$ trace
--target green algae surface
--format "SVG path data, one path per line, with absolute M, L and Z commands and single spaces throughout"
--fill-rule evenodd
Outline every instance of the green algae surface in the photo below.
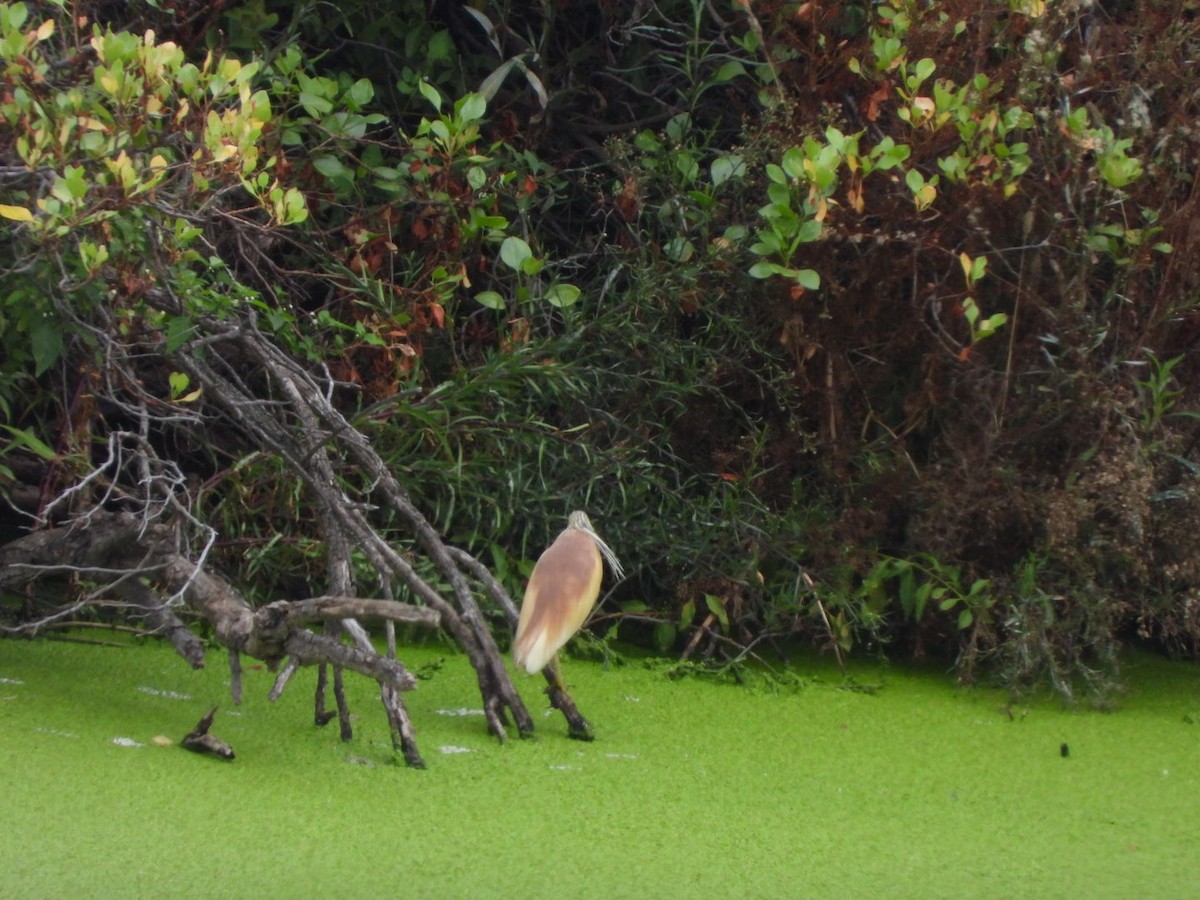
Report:
M 1007 709 L 999 691 L 956 689 L 947 673 L 859 665 L 852 683 L 880 685 L 874 692 L 854 690 L 822 660 L 796 667 L 806 686 L 778 694 L 672 679 L 634 665 L 612 669 L 567 660 L 565 674 L 599 738 L 591 745 L 567 740 L 561 716 L 546 714 L 540 679 L 517 679 L 539 723 L 539 739 L 500 744 L 486 734 L 474 679 L 465 658 L 444 649 L 409 648 L 403 658 L 427 676 L 407 699 L 429 769 L 415 772 L 393 764 L 385 720 L 371 684 L 348 677 L 357 733 L 350 743 L 311 725 L 312 670 L 303 670 L 276 704 L 265 699 L 274 676 L 258 668 L 246 672 L 246 702 L 231 707 L 222 655 L 210 654 L 209 669 L 193 673 L 163 645 L 116 647 L 64 642 L 0 642 L 0 896 L 335 897 L 1185 897 L 1200 893 L 1200 668 L 1134 655 L 1127 668 L 1131 691 L 1116 714 L 1066 711 L 1049 700 Z M 220 705 L 212 731 L 238 752 L 232 763 L 187 753 L 177 743 L 212 705 Z

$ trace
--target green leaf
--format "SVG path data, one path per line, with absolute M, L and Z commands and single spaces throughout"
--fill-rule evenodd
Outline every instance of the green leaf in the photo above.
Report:
M 28 9 L 24 3 L 16 3 L 11 5 L 6 5 L 0 8 L 0 15 L 7 15 L 8 25 L 12 31 L 16 31 L 20 30 L 27 19 L 28 15 Z
M 557 308 L 569 307 L 576 303 L 581 294 L 580 289 L 573 284 L 563 283 L 551 286 L 547 292 L 545 298 L 551 305 Z
M 676 169 L 682 177 L 683 183 L 690 184 L 694 182 L 699 172 L 699 165 L 695 159 L 690 155 L 686 153 L 680 152 L 675 158 L 674 164 Z
M 282 224 L 298 224 L 307 218 L 308 212 L 304 195 L 297 188 L 288 188 L 284 195 L 285 213 Z
M 914 620 L 919 621 L 922 617 L 926 606 L 931 594 L 932 588 L 932 582 L 924 581 L 917 589 L 914 594 L 913 615 Z
M 508 221 L 504 216 L 494 215 L 480 215 L 476 218 L 472 218 L 472 222 L 479 228 L 496 229 L 505 229 L 508 225 Z
M 253 94 L 248 105 L 248 115 L 254 121 L 260 124 L 265 124 L 271 120 L 271 106 L 269 94 L 264 90 L 259 90 Z
M 65 204 L 71 203 L 74 199 L 68 186 L 65 179 L 57 176 L 51 187 L 51 194 Z M 4 215 L 4 210 L 12 208 L 0 206 L 0 215 Z
M 189 318 L 181 316 L 171 316 L 167 322 L 165 353 L 174 354 L 183 345 L 190 335 L 192 330 L 192 322 Z
M 475 295 L 475 300 L 482 305 L 493 310 L 503 310 L 507 306 L 503 296 L 497 292 L 493 291 L 484 291 Z
M 662 143 L 654 133 L 648 130 L 643 130 L 636 135 L 634 139 L 634 146 L 645 153 L 652 154 L 661 152 L 663 148 Z
M 312 158 L 313 167 L 323 175 L 328 178 L 336 178 L 349 174 L 349 170 L 335 157 L 330 155 L 319 155 Z
M 995 313 L 983 322 L 978 329 L 977 336 L 981 338 L 989 336 L 994 333 L 1007 322 L 1007 315 L 1003 313 Z
M 970 627 L 975 619 L 972 612 L 970 609 L 964 608 L 960 613 L 958 617 L 958 626 L 959 630 L 964 630 Z
M 722 65 L 709 81 L 709 84 L 718 84 L 727 82 L 747 74 L 745 68 L 741 62 L 737 60 L 729 60 Z
M 332 111 L 334 106 L 331 101 L 325 97 L 308 91 L 301 91 L 299 98 L 301 104 L 309 115 L 315 118 L 318 118 Z
M 783 272 L 783 267 L 776 264 L 764 260 L 754 264 L 749 271 L 750 276 L 757 279 L 765 279 Z
M 481 119 L 486 112 L 487 102 L 483 95 L 478 93 L 471 93 L 462 98 L 459 102 L 458 116 L 465 122 L 472 122 Z
M 372 82 L 366 78 L 359 78 L 351 87 L 348 92 L 349 99 L 357 106 L 361 108 L 370 102 L 374 96 L 374 87 Z
M 783 171 L 790 177 L 798 180 L 804 176 L 804 168 L 805 156 L 802 149 L 798 147 L 791 147 L 784 153 L 781 163 Z
M 691 126 L 691 117 L 688 113 L 684 112 L 675 115 L 667 122 L 664 130 L 669 139 L 678 144 L 683 144 Z
M 746 169 L 743 159 L 735 154 L 717 158 L 711 165 L 711 178 L 714 188 L 733 178 L 744 176 Z
M 785 252 L 782 242 L 778 236 L 771 232 L 758 231 L 756 236 L 758 240 L 750 246 L 750 252 L 760 256 L 782 256 Z M 755 277 L 767 277 L 766 274 Z
M 694 256 L 695 250 L 694 244 L 689 239 L 682 237 L 674 237 L 663 247 L 665 256 L 673 262 L 681 263 L 689 261 Z
M 973 332 L 980 313 L 976 301 L 971 297 L 966 297 L 962 302 L 963 313 Z
M 35 322 L 30 331 L 31 343 L 35 364 L 35 375 L 40 376 L 58 361 L 61 356 L 63 349 L 62 332 L 57 323 L 48 317 L 42 317 Z
M 705 601 L 709 612 L 713 614 L 721 625 L 723 630 L 728 632 L 729 628 L 729 622 L 727 613 L 719 598 L 710 594 L 705 594 Z
M 516 271 L 521 271 L 523 264 L 534 256 L 532 250 L 527 242 L 517 236 L 508 236 L 502 243 L 500 249 L 501 260 L 510 268 Z
M 423 97 L 440 113 L 442 106 L 442 99 L 438 90 L 422 78 L 418 83 L 418 88 Z
M 538 274 L 545 268 L 545 260 L 532 256 L 522 262 L 520 268 L 521 273 L 530 276 Z
M 911 148 L 907 144 L 896 145 L 890 137 L 884 139 L 871 150 L 871 157 L 878 156 L 877 167 L 882 170 L 893 168 L 906 160 L 911 155 Z
M 916 614 L 915 589 L 915 577 L 911 567 L 906 567 L 900 574 L 898 588 L 898 592 L 902 607 L 910 617 L 917 618 Z
M 483 188 L 487 181 L 487 173 L 482 167 L 475 165 L 467 168 L 467 182 L 473 191 L 478 191 Z
M 67 188 L 74 199 L 82 199 L 87 195 L 89 188 L 89 183 L 86 169 L 82 166 L 67 165 L 64 170 L 64 180 Z
M 448 62 L 453 59 L 455 52 L 455 44 L 449 30 L 443 29 L 434 33 L 425 47 L 425 57 L 432 62 Z M 414 29 L 414 34 L 419 34 L 418 30 Z
M 800 227 L 796 235 L 796 240 L 801 243 L 811 243 L 820 239 L 822 232 L 822 224 L 813 218 L 804 222 Z
M 28 429 L 18 429 L 12 426 L 6 425 L 2 426 L 11 435 L 13 444 L 21 446 L 46 460 L 54 460 L 57 455 L 52 448 L 37 437 Z
M 819 273 L 811 269 L 803 269 L 799 270 L 793 270 L 792 276 L 797 283 L 808 290 L 817 291 L 820 287 L 821 281 Z
M 828 145 L 839 154 L 844 153 L 847 140 L 845 136 L 840 130 L 833 126 L 828 126 L 825 132 L 825 139 Z
M 667 653 L 673 648 L 677 634 L 676 628 L 673 624 L 666 622 L 660 622 L 655 625 L 653 637 L 656 649 L 661 653 Z
M 791 186 L 786 182 L 786 176 L 783 183 L 773 182 L 767 186 L 768 197 L 771 201 L 769 205 L 759 210 L 759 214 L 769 218 L 777 218 L 783 216 L 795 217 L 795 212 L 791 209 L 792 195 Z

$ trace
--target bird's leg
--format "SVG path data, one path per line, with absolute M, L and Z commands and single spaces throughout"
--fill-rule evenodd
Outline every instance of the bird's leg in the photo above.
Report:
M 578 710 L 562 682 L 559 660 L 557 653 L 543 671 L 548 683 L 546 691 L 552 707 L 561 711 L 568 722 L 568 736 L 573 739 L 585 741 L 594 741 L 594 734 L 590 725 Z

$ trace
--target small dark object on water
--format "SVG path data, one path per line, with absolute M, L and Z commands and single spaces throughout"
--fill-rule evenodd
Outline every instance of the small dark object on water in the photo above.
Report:
M 1060 753 L 1061 757 L 1066 758 L 1069 756 L 1070 752 L 1069 745 L 1064 741 L 1060 746 Z
M 218 707 L 213 707 L 197 724 L 194 730 L 182 739 L 181 746 L 193 752 L 214 755 L 227 760 L 233 760 L 235 756 L 233 749 L 226 743 L 207 733 Z

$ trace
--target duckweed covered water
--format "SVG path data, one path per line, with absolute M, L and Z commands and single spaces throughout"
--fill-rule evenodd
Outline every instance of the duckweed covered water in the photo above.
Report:
M 312 669 L 301 672 L 277 704 L 264 699 L 274 677 L 261 669 L 248 670 L 243 706 L 230 705 L 223 655 L 211 653 L 208 670 L 193 673 L 165 646 L 109 647 L 73 643 L 0 641 L 0 793 L 5 835 L 0 844 L 0 896 L 534 897 L 1186 897 L 1200 891 L 1200 668 L 1134 655 L 1127 667 L 1132 690 L 1117 714 L 1063 711 L 1050 699 L 1004 712 L 1003 693 L 956 688 L 947 674 L 861 665 L 852 673 L 858 684 L 881 684 L 874 694 L 845 689 L 841 675 L 822 660 L 796 669 L 811 680 L 799 691 L 773 694 L 666 678 L 647 669 L 566 662 L 566 677 L 599 736 L 592 745 L 569 741 L 559 714 L 542 716 L 541 679 L 517 680 L 539 723 L 539 740 L 498 743 L 486 734 L 473 675 L 465 658 L 444 649 L 408 649 L 405 662 L 432 675 L 406 697 L 429 768 L 418 772 L 393 765 L 384 717 L 371 684 L 348 677 L 358 728 L 350 744 L 311 725 Z M 222 705 L 212 730 L 239 754 L 229 763 L 154 744 L 156 735 L 180 739 L 215 704 Z

